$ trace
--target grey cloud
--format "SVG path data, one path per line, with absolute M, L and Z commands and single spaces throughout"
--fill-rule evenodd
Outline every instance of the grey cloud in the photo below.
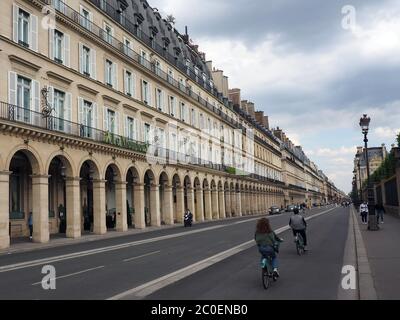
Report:
M 222 15 L 211 17 L 187 17 L 179 17 L 178 27 L 183 29 L 184 25 L 189 25 L 191 35 L 195 37 L 217 37 L 239 39 L 245 42 L 247 46 L 251 47 L 264 38 L 266 34 L 271 33 L 280 34 L 282 42 L 297 48 L 310 49 L 328 44 L 344 31 L 341 26 L 343 16 L 341 12 L 342 7 L 349 4 L 349 0 L 331 0 L 327 1 L 313 0 L 292 1 L 288 0 L 235 0 Z M 350 4 L 360 11 L 366 6 L 378 4 L 373 0 L 352 0 Z M 225 0 L 214 0 L 218 2 L 225 2 Z M 379 1 L 379 5 L 383 5 L 383 1 Z

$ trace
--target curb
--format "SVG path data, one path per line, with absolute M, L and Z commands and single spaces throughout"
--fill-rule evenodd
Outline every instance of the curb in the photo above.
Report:
M 343 260 L 343 266 L 354 266 L 357 270 L 357 262 L 356 243 L 355 238 L 353 218 L 352 212 L 350 209 L 349 213 L 348 230 L 347 237 L 345 245 Z M 338 291 L 337 300 L 360 300 L 359 291 L 357 288 L 352 290 L 345 290 L 342 286 L 341 282 L 338 287 Z
M 358 286 L 358 292 L 360 300 L 376 300 L 378 299 L 374 284 L 373 278 L 368 258 L 367 253 L 358 222 L 355 214 L 354 207 L 352 207 L 351 212 L 353 228 L 353 233 L 355 241 L 355 247 L 357 264 Z

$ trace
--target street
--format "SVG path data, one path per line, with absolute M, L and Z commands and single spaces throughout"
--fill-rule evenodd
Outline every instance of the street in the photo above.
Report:
M 256 222 L 259 217 L 249 216 L 234 219 L 196 224 L 191 229 L 180 227 L 109 239 L 87 242 L 66 246 L 0 256 L 0 299 L 184 299 L 336 299 L 340 283 L 344 249 L 347 236 L 349 215 L 349 208 L 322 207 L 306 212 L 306 218 L 315 217 L 308 220 L 309 253 L 301 257 L 297 255 L 291 232 L 286 230 L 279 234 L 286 240 L 281 246 L 279 257 L 281 278 L 266 291 L 262 287 L 260 276 L 259 255 L 252 241 Z M 53 265 L 56 271 L 56 290 L 46 290 L 42 289 L 42 278 L 46 275 L 41 273 L 43 265 Z M 290 214 L 284 213 L 270 217 L 274 230 L 287 226 Z M 216 259 L 208 259 L 223 252 L 228 252 L 228 256 Z M 235 246 L 239 249 L 230 253 Z M 168 277 L 171 273 L 175 273 L 173 277 Z M 243 243 L 247 243 L 241 250 Z

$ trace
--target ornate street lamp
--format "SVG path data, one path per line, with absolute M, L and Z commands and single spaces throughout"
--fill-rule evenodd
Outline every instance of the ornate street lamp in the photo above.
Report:
M 368 139 L 367 137 L 369 129 L 370 119 L 365 113 L 359 123 L 363 133 L 364 137 L 365 148 L 365 153 L 367 172 L 367 196 L 369 216 L 368 223 L 368 230 L 377 230 L 379 229 L 376 218 L 375 213 L 375 206 L 374 191 L 371 185 L 370 180 L 369 160 L 368 153 Z

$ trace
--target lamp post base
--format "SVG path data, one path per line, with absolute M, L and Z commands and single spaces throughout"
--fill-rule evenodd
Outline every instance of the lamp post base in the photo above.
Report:
M 379 226 L 377 222 L 377 218 L 376 215 L 369 215 L 368 224 L 368 230 L 373 231 L 375 231 L 379 230 Z

